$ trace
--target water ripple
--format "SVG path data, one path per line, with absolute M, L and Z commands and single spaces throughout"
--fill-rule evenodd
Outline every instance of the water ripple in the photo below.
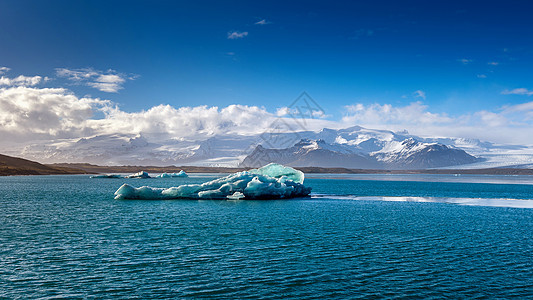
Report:
M 116 189 L 101 182 L 96 188 L 78 177 L 62 177 L 59 181 L 47 176 L 43 182 L 29 185 L 26 179 L 10 179 L 9 185 L 0 185 L 0 244 L 0 298 L 15 299 L 102 298 L 165 299 L 171 298 L 260 299 L 287 298 L 297 299 L 310 298 L 419 298 L 423 299 L 460 298 L 533 298 L 533 210 L 502 207 L 451 205 L 437 201 L 380 201 L 370 198 L 324 196 L 286 201 L 242 201 L 229 204 L 215 201 L 113 201 L 105 191 Z M 50 186 L 53 192 L 43 198 L 43 185 Z

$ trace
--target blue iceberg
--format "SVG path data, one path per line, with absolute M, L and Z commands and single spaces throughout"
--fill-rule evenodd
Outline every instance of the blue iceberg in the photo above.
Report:
M 303 184 L 304 178 L 304 173 L 300 171 L 293 168 L 274 163 L 269 164 L 264 166 L 258 169 L 252 169 L 248 171 L 253 174 L 262 175 L 271 177 L 276 178 L 280 178 L 284 176 L 289 179 L 297 183 Z
M 245 199 L 283 199 L 309 196 L 311 188 L 303 186 L 304 175 L 301 171 L 288 167 L 272 163 L 261 168 L 242 172 L 238 172 L 224 177 L 200 184 L 189 184 L 168 188 L 156 188 L 145 186 L 137 188 L 127 184 L 123 184 L 115 193 L 115 199 L 230 199 L 234 200 Z
M 188 175 L 183 170 L 179 170 L 181 171 L 177 173 L 166 173 L 166 172 L 156 176 L 156 178 L 165 178 L 182 177 L 188 177 Z

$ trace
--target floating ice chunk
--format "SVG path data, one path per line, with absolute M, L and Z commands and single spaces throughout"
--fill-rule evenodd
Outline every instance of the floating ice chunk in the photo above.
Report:
M 305 197 L 310 194 L 311 188 L 303 186 L 304 177 L 303 173 L 292 168 L 274 164 L 270 164 L 262 168 L 236 173 L 201 184 L 193 184 L 181 185 L 177 187 L 166 188 L 155 188 L 144 186 L 139 188 L 135 188 L 127 184 L 122 185 L 115 193 L 115 199 L 277 199 L 286 198 Z M 294 178 L 300 182 L 297 182 L 290 178 Z
M 253 169 L 249 170 L 250 173 L 268 176 L 275 178 L 282 178 L 280 177 L 285 176 L 289 179 L 297 183 L 303 184 L 304 180 L 304 173 L 300 171 L 293 168 L 274 163 L 271 163 L 258 169 Z
M 140 171 L 140 172 L 126 176 L 125 178 L 151 178 L 148 173 L 144 171 Z
M 95 175 L 89 177 L 91 178 L 124 178 L 120 175 L 116 174 L 102 174 L 100 175 Z
M 185 171 L 181 170 L 179 171 L 181 172 L 171 174 L 172 177 L 188 177 L 188 175 Z
M 188 176 L 183 170 L 179 170 L 181 171 L 177 173 L 166 173 L 166 172 L 156 176 L 158 178 L 164 178 L 181 177 L 188 177 Z
M 244 194 L 240 192 L 236 192 L 232 195 L 228 195 L 227 198 L 227 199 L 234 200 L 239 200 L 245 198 Z
M 115 193 L 115 195 L 129 195 L 132 197 L 126 198 L 119 198 L 115 197 L 115 199 L 160 199 L 159 195 L 162 189 L 160 188 L 153 188 L 145 186 L 139 188 L 135 188 L 127 184 L 123 184 Z

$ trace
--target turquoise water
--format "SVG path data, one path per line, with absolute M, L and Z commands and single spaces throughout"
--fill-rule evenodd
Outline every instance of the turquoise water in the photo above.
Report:
M 169 187 L 184 183 L 203 182 L 216 176 L 207 174 L 187 178 L 151 179 L 90 179 L 86 176 L 20 176 L 0 178 L 0 298 L 130 298 L 145 299 L 168 298 L 384 298 L 531 298 L 533 293 L 533 186 L 530 177 L 466 177 L 458 179 L 450 176 L 401 176 L 382 178 L 371 175 L 310 175 L 304 184 L 313 187 L 313 197 L 304 199 L 260 201 L 197 201 L 181 200 L 153 201 L 113 200 L 113 193 L 124 182 L 137 186 Z

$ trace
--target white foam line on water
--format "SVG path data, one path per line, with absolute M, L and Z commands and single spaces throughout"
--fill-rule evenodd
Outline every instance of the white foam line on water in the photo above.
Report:
M 493 175 L 471 174 L 306 174 L 306 179 L 329 179 L 352 180 L 356 180 L 360 181 L 364 180 L 377 181 L 391 181 L 426 182 L 466 183 L 507 184 L 533 185 L 533 176 L 529 175 Z
M 533 200 L 527 199 L 484 198 L 462 198 L 440 197 L 410 197 L 388 196 L 362 196 L 340 195 L 328 195 L 316 194 L 311 197 L 317 199 L 324 198 L 346 200 L 358 200 L 387 201 L 410 202 L 421 202 L 444 203 L 471 206 L 507 207 L 510 208 L 533 208 Z

